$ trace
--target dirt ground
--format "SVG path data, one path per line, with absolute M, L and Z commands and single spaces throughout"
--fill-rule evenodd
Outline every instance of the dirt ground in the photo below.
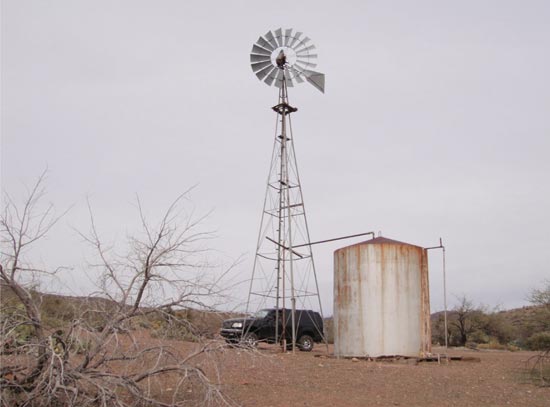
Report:
M 447 352 L 452 356 L 465 356 L 479 358 L 481 362 L 452 361 L 448 364 L 433 362 L 414 364 L 406 361 L 388 362 L 378 362 L 362 360 L 338 359 L 328 356 L 326 347 L 319 345 L 310 353 L 301 352 L 281 354 L 275 346 L 261 345 L 257 356 L 251 356 L 238 349 L 231 349 L 225 354 L 221 379 L 224 392 L 234 400 L 245 406 L 459 406 L 509 406 L 550 407 L 550 387 L 542 388 L 526 382 L 522 369 L 526 361 L 534 352 L 476 351 L 465 349 L 457 349 Z M 433 353 L 444 353 L 444 348 L 435 348 Z
M 317 344 L 312 352 L 281 353 L 280 348 L 274 345 L 261 344 L 256 351 L 225 347 L 222 340 L 211 343 L 221 348 L 210 356 L 196 360 L 208 376 L 215 382 L 222 383 L 221 391 L 236 404 L 246 406 L 313 406 L 317 407 L 364 406 L 413 406 L 434 407 L 457 406 L 464 407 L 501 406 L 550 407 L 550 387 L 539 387 L 528 381 L 525 372 L 525 361 L 536 353 L 522 351 L 518 352 L 459 349 L 451 349 L 447 355 L 477 358 L 481 361 L 452 361 L 448 363 L 426 362 L 414 364 L 414 360 L 378 361 L 339 359 L 332 357 L 332 344 L 327 351 L 326 346 Z M 174 340 L 164 340 L 151 337 L 148 331 L 139 331 L 134 333 L 135 344 L 139 346 L 169 346 L 183 357 L 200 348 L 199 344 Z M 154 396 L 170 401 L 175 382 L 162 378 L 153 382 Z M 194 405 L 194 394 L 188 394 L 190 405 Z M 434 353 L 444 353 L 444 348 L 433 348 Z

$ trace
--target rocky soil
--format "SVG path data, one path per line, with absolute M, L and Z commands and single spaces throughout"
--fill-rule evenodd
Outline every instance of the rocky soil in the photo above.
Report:
M 550 407 L 550 387 L 538 387 L 527 381 L 523 371 L 526 360 L 535 353 L 529 352 L 485 351 L 474 351 L 466 349 L 451 350 L 448 355 L 480 358 L 480 362 L 454 361 L 448 363 L 426 362 L 415 364 L 406 360 L 378 362 L 365 360 L 337 359 L 330 356 L 332 349 L 317 345 L 313 352 L 280 353 L 275 346 L 261 345 L 257 356 L 252 357 L 237 349 L 230 349 L 224 357 L 222 376 L 225 392 L 234 400 L 245 406 L 448 406 L 509 406 Z M 434 352 L 444 353 L 444 348 L 435 348 Z

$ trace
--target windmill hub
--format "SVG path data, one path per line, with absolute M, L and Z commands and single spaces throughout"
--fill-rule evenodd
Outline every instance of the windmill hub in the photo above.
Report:
M 279 47 L 272 52 L 271 56 L 271 60 L 272 64 L 282 69 L 293 66 L 296 62 L 297 58 L 296 52 L 293 49 L 285 47 Z

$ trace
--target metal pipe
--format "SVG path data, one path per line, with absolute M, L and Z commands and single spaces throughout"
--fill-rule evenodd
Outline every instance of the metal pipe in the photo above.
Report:
M 265 238 L 278 246 L 286 250 L 292 251 L 292 253 L 301 258 L 305 257 L 304 256 L 290 248 L 274 240 L 267 236 Z
M 284 161 L 284 172 L 281 176 L 285 182 L 285 195 L 282 201 L 286 204 L 287 229 L 288 237 L 287 235 L 289 257 L 291 301 L 291 318 L 292 352 L 295 353 L 296 349 L 296 301 L 294 287 L 293 251 L 292 244 L 292 227 L 291 210 L 289 190 L 288 163 L 286 144 L 287 137 L 286 136 L 286 116 L 287 112 L 285 108 L 282 113 L 282 125 L 281 129 L 282 143 L 285 147 L 281 154 L 285 154 L 281 158 L 281 167 Z M 287 103 L 287 98 L 286 77 L 283 70 L 283 79 L 281 88 L 283 96 L 283 103 Z M 281 216 L 283 208 L 281 207 Z
M 288 181 L 284 174 L 287 174 L 286 159 L 286 142 L 287 140 L 285 126 L 285 115 L 286 110 L 283 108 L 279 113 L 281 116 L 281 145 L 280 152 L 279 195 L 278 218 L 279 225 L 278 228 L 278 241 L 279 243 L 284 241 L 284 235 L 283 230 L 285 226 L 283 215 L 283 208 L 285 204 L 285 197 L 284 188 L 288 189 Z M 278 278 L 282 278 L 282 328 L 281 336 L 283 351 L 284 353 L 286 350 L 286 303 L 286 277 L 285 279 L 286 271 L 286 263 L 285 265 L 286 252 L 279 247 L 278 248 L 278 263 L 277 268 Z M 280 104 L 285 104 L 286 101 L 285 89 L 283 85 L 280 90 Z
M 446 268 L 445 251 L 445 247 L 442 242 L 442 238 L 440 236 L 440 242 L 439 246 L 435 246 L 427 248 L 425 250 L 437 249 L 441 248 L 443 257 L 442 256 L 443 266 L 443 284 L 444 306 L 444 319 L 445 341 L 445 349 L 448 349 L 448 334 L 447 305 L 447 301 L 446 278 Z
M 282 154 L 283 156 L 285 148 L 284 121 L 284 115 L 281 122 L 281 124 L 283 137 L 281 139 L 281 143 L 280 150 L 281 158 L 278 191 L 279 196 L 278 215 L 278 240 L 280 243 L 283 224 L 282 215 L 283 198 L 282 185 L 282 176 L 284 168 Z M 279 340 L 279 331 L 278 333 L 279 323 L 280 295 L 280 288 L 281 277 L 283 280 L 283 292 L 284 290 L 284 274 L 281 274 L 281 255 L 285 256 L 283 251 L 282 253 L 281 247 L 277 247 L 277 263 L 276 267 L 277 271 L 276 284 L 276 294 L 275 331 L 275 338 L 276 344 Z M 284 90 L 282 87 L 279 93 L 279 103 L 284 103 Z M 283 310 L 284 308 L 284 292 L 283 294 Z M 283 332 L 282 336 L 284 336 L 284 326 L 282 327 Z M 283 311 L 283 321 L 284 319 L 284 309 Z
M 446 268 L 445 251 L 445 247 L 443 247 L 443 273 L 444 295 L 444 315 L 445 337 L 445 348 L 448 349 L 448 335 L 447 316 L 447 305 L 446 284 Z
M 304 258 L 301 254 L 293 250 L 295 248 L 303 247 L 308 246 L 335 241 L 368 235 L 372 235 L 375 239 L 375 232 L 366 232 L 363 233 L 334 238 L 304 244 L 292 246 L 292 249 L 288 247 L 279 243 L 273 239 L 272 239 L 267 236 L 265 238 L 275 244 L 286 250 L 292 250 L 293 253 L 294 254 L 301 258 Z
M 325 243 L 333 241 L 342 240 L 357 237 L 368 235 L 372 235 L 373 240 L 375 237 L 375 233 L 373 232 L 366 232 L 364 233 L 363 233 L 352 235 L 341 237 L 323 240 L 295 246 L 293 247 L 296 248 L 305 246 L 309 246 L 317 244 Z
M 298 245 L 296 245 L 292 247 L 293 249 L 301 247 L 309 246 L 317 244 L 325 243 L 334 241 L 347 239 L 357 237 L 368 235 L 372 235 L 374 239 L 375 237 L 375 233 L 373 232 L 366 232 L 364 233 L 363 233 L 351 235 L 340 237 L 329 239 L 314 242 Z M 278 245 L 280 244 L 278 243 L 266 236 L 266 239 Z M 289 248 L 284 246 L 280 245 L 281 246 L 287 250 L 291 250 Z M 304 257 L 295 252 L 293 253 L 299 256 L 300 257 Z

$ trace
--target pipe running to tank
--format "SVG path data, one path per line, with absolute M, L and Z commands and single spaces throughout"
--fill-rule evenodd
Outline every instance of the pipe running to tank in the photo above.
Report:
M 364 233 L 363 233 L 351 235 L 340 237 L 329 239 L 298 245 L 296 245 L 292 246 L 293 249 L 296 248 L 315 245 L 316 244 L 320 244 L 335 241 L 347 239 L 357 237 L 368 235 L 372 235 L 373 240 L 375 237 L 375 233 L 373 232 L 366 232 Z M 266 239 L 271 241 L 287 250 L 291 250 L 289 248 L 279 244 L 280 243 L 276 242 L 268 237 L 266 237 Z M 293 253 L 296 254 L 298 253 Z
M 440 238 L 440 242 L 439 246 L 437 246 L 426 248 L 426 250 L 437 249 L 442 249 L 443 274 L 443 284 L 444 306 L 444 318 L 445 340 L 445 349 L 448 349 L 448 334 L 447 311 L 447 301 L 446 278 L 446 266 L 445 251 L 445 247 L 442 242 L 442 238 Z

